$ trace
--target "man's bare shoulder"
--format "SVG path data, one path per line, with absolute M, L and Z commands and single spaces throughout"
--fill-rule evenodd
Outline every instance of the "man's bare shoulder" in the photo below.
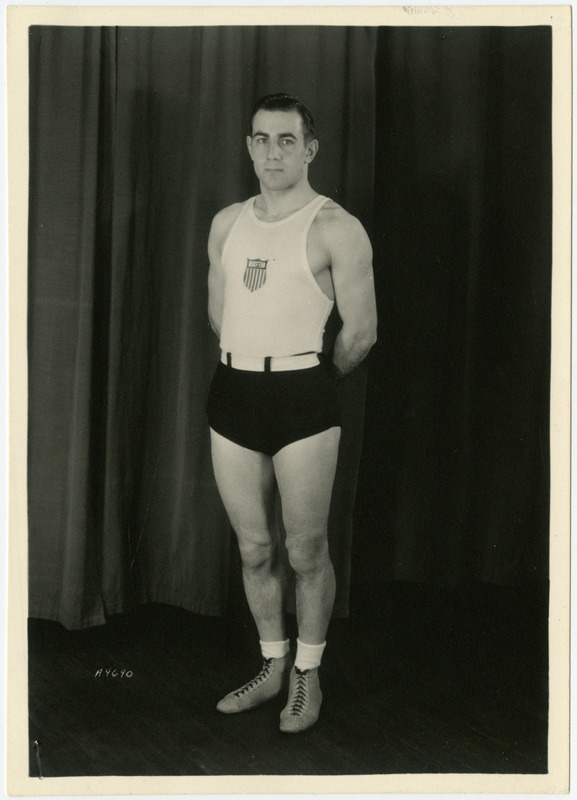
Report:
M 330 198 L 320 209 L 315 220 L 318 231 L 322 238 L 328 243 L 341 244 L 346 241 L 362 242 L 369 245 L 368 237 L 362 223 L 354 216 L 348 212 L 339 204 Z
M 229 226 L 231 226 L 239 214 L 244 204 L 242 201 L 237 203 L 234 203 L 222 209 L 214 216 L 212 224 L 215 230 L 220 230 Z
M 213 218 L 211 229 L 211 239 L 218 244 L 222 244 L 228 235 L 244 204 L 242 201 L 228 206 L 219 211 Z

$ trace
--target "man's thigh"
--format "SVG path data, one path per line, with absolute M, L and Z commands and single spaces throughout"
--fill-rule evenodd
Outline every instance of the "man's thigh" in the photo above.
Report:
M 232 525 L 239 535 L 249 536 L 254 541 L 264 541 L 269 539 L 274 517 L 275 474 L 272 459 L 267 455 L 243 447 L 227 439 L 210 429 L 213 466 L 218 489 Z
M 273 458 L 274 468 L 282 502 L 283 518 L 287 532 L 296 529 L 309 529 L 313 532 L 321 532 L 326 529 L 337 462 L 341 429 L 336 426 L 320 433 L 294 442 L 280 450 Z

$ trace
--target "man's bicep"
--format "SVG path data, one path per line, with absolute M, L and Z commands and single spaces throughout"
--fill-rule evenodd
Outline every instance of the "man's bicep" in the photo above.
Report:
M 216 264 L 220 259 L 220 233 L 218 221 L 218 217 L 215 217 L 212 222 L 208 239 L 208 256 L 210 265 Z
M 224 281 L 221 254 L 221 232 L 219 229 L 218 220 L 214 218 L 209 235 L 208 244 L 209 267 L 208 276 L 208 310 L 210 323 L 215 333 L 220 334 L 224 286 Z
M 376 309 L 372 260 L 372 249 L 369 238 L 360 224 L 355 220 L 349 231 L 336 242 L 332 256 L 332 275 L 335 292 L 335 300 L 343 323 L 364 324 L 374 324 L 376 320 Z
M 224 245 L 233 224 L 238 215 L 241 204 L 235 204 L 219 211 L 213 219 L 210 230 L 208 240 L 208 253 L 210 269 L 217 273 L 222 273 L 222 254 Z

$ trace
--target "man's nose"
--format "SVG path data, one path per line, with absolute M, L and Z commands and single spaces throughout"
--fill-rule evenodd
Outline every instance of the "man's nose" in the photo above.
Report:
M 278 160 L 281 156 L 281 150 L 278 144 L 270 141 L 268 149 L 267 158 L 273 160 Z

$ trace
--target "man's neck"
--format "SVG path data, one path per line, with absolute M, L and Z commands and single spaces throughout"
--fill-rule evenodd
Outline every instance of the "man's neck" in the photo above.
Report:
M 297 186 L 286 190 L 278 191 L 271 191 L 261 185 L 261 194 L 257 197 L 256 206 L 259 212 L 259 217 L 267 221 L 274 221 L 282 219 L 290 215 L 301 208 L 312 200 L 317 194 L 312 188 L 308 182 L 303 182 Z

